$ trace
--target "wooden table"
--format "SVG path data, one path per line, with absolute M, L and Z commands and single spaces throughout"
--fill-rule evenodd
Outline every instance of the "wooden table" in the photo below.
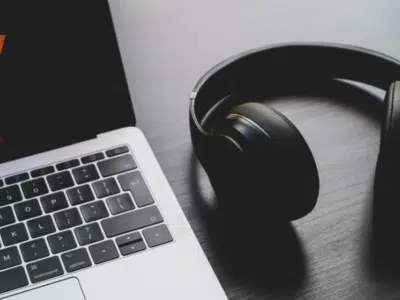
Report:
M 394 299 L 400 296 L 400 284 L 388 283 L 371 271 L 368 245 L 371 222 L 372 191 L 375 163 L 379 145 L 381 91 L 371 91 L 379 97 L 338 84 L 316 89 L 314 95 L 287 96 L 269 101 L 271 106 L 278 108 L 292 120 L 305 136 L 315 156 L 320 176 L 321 189 L 317 207 L 307 216 L 292 223 L 292 234 L 300 241 L 297 249 L 302 258 L 298 260 L 288 257 L 290 250 L 274 251 L 276 257 L 259 257 L 261 271 L 253 269 L 255 275 L 249 278 L 247 269 L 232 270 L 232 261 L 227 262 L 222 252 L 233 253 L 234 263 L 253 252 L 235 253 L 235 245 L 221 249 L 221 245 L 214 239 L 195 200 L 200 197 L 212 197 L 204 172 L 193 159 L 188 122 L 188 100 L 191 90 L 201 75 L 219 61 L 244 50 L 272 43 L 300 41 L 323 41 L 353 44 L 370 48 L 400 58 L 400 0 L 381 0 L 327 1 L 313 0 L 293 1 L 271 0 L 154 0 L 150 1 L 110 0 L 122 54 L 138 120 L 138 125 L 145 133 L 195 233 L 230 299 Z M 237 243 L 247 243 L 249 248 L 258 246 L 259 240 L 238 236 Z M 269 269 L 267 261 L 282 262 L 281 277 L 275 275 L 276 267 Z M 260 238 L 271 244 L 271 249 L 280 246 L 270 236 L 270 229 L 266 227 L 266 236 Z M 399 238 L 394 228 L 393 238 Z M 201 192 L 195 192 L 199 183 Z M 300 261 L 300 269 L 294 264 Z

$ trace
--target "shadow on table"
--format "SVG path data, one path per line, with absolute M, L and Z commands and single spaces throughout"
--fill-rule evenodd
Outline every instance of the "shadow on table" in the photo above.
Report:
M 211 211 L 212 203 L 215 199 L 203 195 L 198 182 L 198 162 L 194 155 L 191 158 L 191 193 L 198 205 L 202 207 L 206 230 L 219 265 L 235 279 L 252 288 L 259 290 L 264 290 L 271 294 L 290 295 L 298 290 L 304 281 L 306 273 L 306 260 L 298 237 L 291 223 L 270 223 L 266 220 L 262 220 L 256 224 L 250 225 L 244 217 L 237 216 L 231 218 L 215 211 Z M 262 226 L 261 230 L 255 226 Z
M 400 216 L 399 218 L 400 208 L 399 193 L 391 192 L 385 195 L 378 194 L 375 189 L 375 196 L 373 200 L 372 210 L 370 214 L 370 221 L 365 258 L 367 263 L 366 265 L 370 276 L 373 280 L 381 284 L 394 284 L 398 286 L 400 283 L 400 239 L 399 235 L 400 227 Z

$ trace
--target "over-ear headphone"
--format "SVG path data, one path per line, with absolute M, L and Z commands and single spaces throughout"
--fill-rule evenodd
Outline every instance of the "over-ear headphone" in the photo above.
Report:
M 345 45 L 331 44 L 280 44 L 252 50 L 227 59 L 211 69 L 200 79 L 191 95 L 190 112 L 190 126 L 192 141 L 195 153 L 206 172 L 217 196 L 219 209 L 224 213 L 232 213 L 236 216 L 251 213 L 252 219 L 257 219 L 259 214 L 265 219 L 290 221 L 305 216 L 315 207 L 319 191 L 319 180 L 317 168 L 311 151 L 302 135 L 292 122 L 278 111 L 258 102 L 250 102 L 258 99 L 256 95 L 268 95 L 275 85 L 290 86 L 292 82 L 302 80 L 341 79 L 350 80 L 370 85 L 387 91 L 384 103 L 385 111 L 382 127 L 380 151 L 377 164 L 375 182 L 376 193 L 388 195 L 395 189 L 400 176 L 400 81 L 400 61 L 383 54 L 363 48 Z

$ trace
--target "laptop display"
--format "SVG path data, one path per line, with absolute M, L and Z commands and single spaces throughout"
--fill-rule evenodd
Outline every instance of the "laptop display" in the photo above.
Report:
M 103 0 L 71 0 L 65 1 L 41 0 L 39 1 L 0 1 L 0 8 L 0 163 L 93 138 L 100 133 L 127 126 L 135 126 L 135 117 L 107 1 Z

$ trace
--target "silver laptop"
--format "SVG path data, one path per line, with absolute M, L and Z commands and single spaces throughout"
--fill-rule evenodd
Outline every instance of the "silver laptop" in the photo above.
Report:
M 108 6 L 107 0 L 85 0 L 49 1 L 26 1 L 22 4 L 6 1 L 0 3 L 0 34 L 4 41 L 0 58 L 0 299 L 20 300 L 33 299 L 49 300 L 170 299 L 226 299 L 224 292 L 191 229 L 144 135 L 137 127 Z

